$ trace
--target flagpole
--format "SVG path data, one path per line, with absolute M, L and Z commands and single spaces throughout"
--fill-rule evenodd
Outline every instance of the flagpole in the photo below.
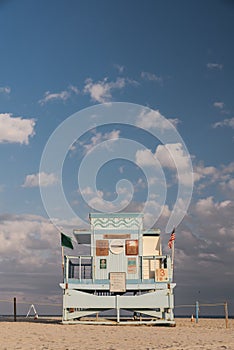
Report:
M 174 262 L 175 250 L 174 242 L 175 244 L 175 227 L 174 227 L 171 234 L 169 242 L 169 246 L 171 249 L 171 277 L 173 281 L 174 266 Z
M 173 279 L 174 265 L 174 258 L 175 252 L 174 243 L 174 239 L 172 242 L 172 247 L 171 258 L 171 262 L 172 276 L 172 281 Z
M 62 261 L 62 265 L 63 279 L 64 277 L 64 248 L 65 247 L 61 246 Z

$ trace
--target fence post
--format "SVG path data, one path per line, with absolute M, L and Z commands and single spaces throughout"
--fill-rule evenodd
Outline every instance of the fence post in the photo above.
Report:
M 195 309 L 196 317 L 196 323 L 198 323 L 199 313 L 199 303 L 200 302 L 196 301 Z
M 14 297 L 14 322 L 16 322 L 16 312 L 17 314 L 16 309 L 16 297 Z
M 228 307 L 227 300 L 224 304 L 225 318 L 226 328 L 228 328 Z

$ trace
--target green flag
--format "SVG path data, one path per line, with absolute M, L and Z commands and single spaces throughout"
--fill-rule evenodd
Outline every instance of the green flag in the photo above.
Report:
M 74 249 L 73 247 L 72 240 L 71 238 L 62 233 L 61 234 L 61 245 L 68 248 L 73 249 Z

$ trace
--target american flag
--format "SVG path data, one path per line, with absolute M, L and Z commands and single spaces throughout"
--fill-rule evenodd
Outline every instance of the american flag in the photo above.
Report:
M 168 242 L 168 246 L 171 250 L 172 249 L 172 245 L 175 240 L 175 227 L 171 233 L 170 238 Z

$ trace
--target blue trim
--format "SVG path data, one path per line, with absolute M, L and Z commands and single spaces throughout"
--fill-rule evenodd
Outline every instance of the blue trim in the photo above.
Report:
M 76 279 L 68 279 L 68 283 L 73 284 L 78 284 L 76 285 L 85 284 L 104 284 L 109 285 L 110 282 L 109 279 L 97 279 L 93 281 L 92 279 L 80 279 L 82 280 Z M 126 285 L 130 285 L 135 284 L 139 285 L 143 284 L 158 285 L 166 284 L 169 283 L 173 283 L 169 280 L 168 282 L 160 282 L 156 281 L 153 279 L 143 279 L 145 280 L 137 279 L 127 279 L 126 281 Z M 65 284 L 65 281 L 64 282 Z
M 121 228 L 115 227 L 111 226 L 113 227 L 101 228 L 95 228 L 94 233 L 94 235 L 101 234 L 134 234 L 138 235 L 139 233 L 139 229 L 128 227 L 130 228 Z
M 141 218 L 145 215 L 142 213 L 108 213 L 110 214 L 104 213 L 90 213 L 89 216 L 91 218 L 134 218 L 139 217 Z
M 84 230 L 74 229 L 73 232 L 73 234 L 77 235 L 81 234 L 84 235 L 82 234 L 87 234 L 87 235 L 92 233 L 92 231 L 88 230 Z

